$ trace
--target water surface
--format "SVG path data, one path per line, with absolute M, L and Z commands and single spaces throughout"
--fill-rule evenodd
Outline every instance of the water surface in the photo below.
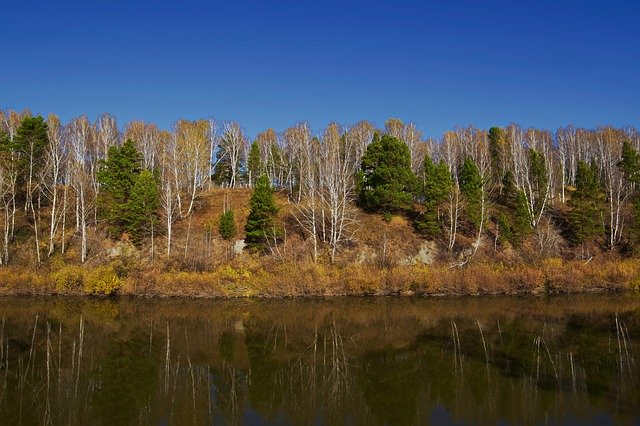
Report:
M 635 294 L 532 298 L 491 297 L 444 299 L 398 298 L 363 298 L 211 301 L 197 300 L 108 300 L 41 298 L 0 298 L 0 424 L 337 424 L 547 423 L 636 424 L 640 423 L 640 296 Z

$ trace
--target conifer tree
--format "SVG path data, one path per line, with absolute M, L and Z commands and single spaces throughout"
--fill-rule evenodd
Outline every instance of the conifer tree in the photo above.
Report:
M 247 160 L 247 170 L 249 174 L 249 182 L 252 183 L 262 174 L 265 173 L 265 168 L 261 160 L 261 155 L 259 146 L 257 141 L 254 141 L 251 146 Z
M 468 156 L 464 162 L 460 170 L 459 175 L 460 190 L 465 200 L 465 211 L 469 222 L 475 230 L 479 229 L 484 219 L 482 205 L 483 187 L 484 183 L 479 171 L 474 161 Z
M 440 206 L 446 199 L 452 188 L 453 182 L 450 172 L 446 164 L 442 159 L 436 166 L 432 161 L 431 157 L 427 155 L 424 161 L 423 172 L 424 170 L 424 182 L 422 190 L 423 202 L 425 210 L 416 222 L 416 227 L 428 236 L 435 237 L 439 235 L 441 231 L 441 227 L 439 211 Z
M 98 200 L 103 216 L 109 226 L 111 235 L 115 237 L 127 229 L 127 214 L 128 204 L 132 189 L 135 185 L 141 171 L 142 157 L 132 140 L 128 139 L 121 147 L 111 146 L 108 151 L 107 159 L 101 161 L 100 168 L 97 175 L 98 181 L 102 187 Z
M 513 244 L 514 238 L 512 226 L 510 220 L 505 212 L 500 212 L 497 222 L 498 236 L 498 241 L 502 246 L 506 242 Z
M 250 210 L 245 229 L 246 235 L 245 242 L 249 248 L 256 249 L 263 248 L 266 242 L 267 235 L 273 234 L 274 220 L 278 210 L 276 206 L 271 185 L 266 175 L 261 175 L 257 181 L 250 200 Z
M 387 213 L 393 213 L 407 210 L 412 207 L 413 195 L 416 191 L 417 181 L 411 167 L 411 157 L 408 146 L 403 142 L 389 135 L 385 135 L 381 138 L 376 134 L 372 142 L 367 148 L 362 160 L 361 171 L 358 175 L 359 197 L 360 204 L 365 210 Z
M 234 237 L 236 232 L 235 217 L 233 210 L 229 209 L 224 212 L 220 217 L 218 226 L 219 232 L 223 239 L 228 240 Z
M 531 225 L 529 212 L 527 206 L 527 199 L 524 191 L 518 190 L 516 194 L 514 210 L 513 215 L 514 219 L 511 227 L 512 235 L 512 244 L 518 245 L 531 233 L 533 229 Z
M 569 202 L 571 209 L 569 216 L 569 222 L 572 242 L 576 244 L 581 244 L 589 241 L 598 235 L 604 232 L 601 215 L 604 196 L 601 188 L 597 169 L 594 163 L 587 165 L 584 161 L 579 161 L 577 165 L 576 178 L 576 188 Z
M 629 241 L 632 249 L 637 250 L 640 242 L 640 194 L 638 194 L 638 186 L 640 183 L 640 156 L 628 141 L 624 141 L 622 148 L 622 157 L 618 164 L 619 168 L 623 173 L 627 182 L 632 191 L 631 195 L 632 213 L 631 223 L 628 227 L 629 231 Z
M 495 184 L 499 184 L 503 182 L 504 174 L 504 163 L 505 161 L 503 157 L 504 146 L 506 143 L 504 130 L 499 127 L 491 127 L 489 130 L 489 150 L 491 161 L 491 166 L 493 181 Z
M 22 192 L 25 197 L 32 197 L 33 188 L 35 187 L 34 180 L 46 161 L 45 157 L 45 153 L 48 143 L 47 128 L 47 124 L 42 116 L 32 117 L 27 116 L 21 122 L 17 129 L 15 138 L 9 147 L 16 156 L 17 161 L 16 165 L 18 173 L 18 180 L 22 187 Z
M 133 186 L 131 189 L 129 199 L 126 205 L 125 224 L 125 229 L 130 235 L 134 244 L 140 244 L 143 238 L 149 235 L 153 236 L 158 219 L 157 211 L 159 206 L 159 186 L 156 178 L 150 170 L 144 170 L 139 173 Z

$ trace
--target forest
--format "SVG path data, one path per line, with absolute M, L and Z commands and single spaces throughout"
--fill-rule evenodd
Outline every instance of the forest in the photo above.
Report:
M 415 125 L 391 117 L 381 129 L 366 120 L 348 126 L 332 123 L 316 132 L 304 121 L 282 131 L 267 129 L 250 141 L 240 122 L 178 119 L 168 131 L 143 121 L 132 121 L 121 128 L 113 115 L 104 113 L 93 123 L 85 114 L 63 123 L 56 115 L 35 116 L 29 111 L 0 110 L 0 276 L 5 280 L 0 292 L 189 295 L 196 296 L 493 293 L 596 290 L 639 286 L 640 270 L 633 259 L 640 248 L 640 134 L 634 127 L 616 128 L 606 125 L 589 130 L 570 125 L 553 131 L 513 125 L 483 129 L 472 126 L 456 127 L 439 137 L 427 137 Z

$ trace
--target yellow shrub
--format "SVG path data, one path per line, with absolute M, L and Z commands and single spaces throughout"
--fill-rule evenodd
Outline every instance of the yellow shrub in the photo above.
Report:
M 97 268 L 90 272 L 86 278 L 84 284 L 84 288 L 85 292 L 94 295 L 98 295 L 109 296 L 114 294 L 122 287 L 122 280 L 116 273 L 111 265 Z
M 83 285 L 84 273 L 82 267 L 74 265 L 64 265 L 51 274 L 51 279 L 55 287 L 56 293 L 64 292 L 73 289 L 79 288 Z

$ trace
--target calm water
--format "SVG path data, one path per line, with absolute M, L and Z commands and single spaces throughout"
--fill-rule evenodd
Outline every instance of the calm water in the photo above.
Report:
M 342 424 L 541 423 L 640 424 L 640 294 L 533 298 L 398 299 L 394 298 L 355 298 L 328 300 L 255 300 L 251 301 L 119 300 L 0 298 L 0 424 L 276 424 Z

